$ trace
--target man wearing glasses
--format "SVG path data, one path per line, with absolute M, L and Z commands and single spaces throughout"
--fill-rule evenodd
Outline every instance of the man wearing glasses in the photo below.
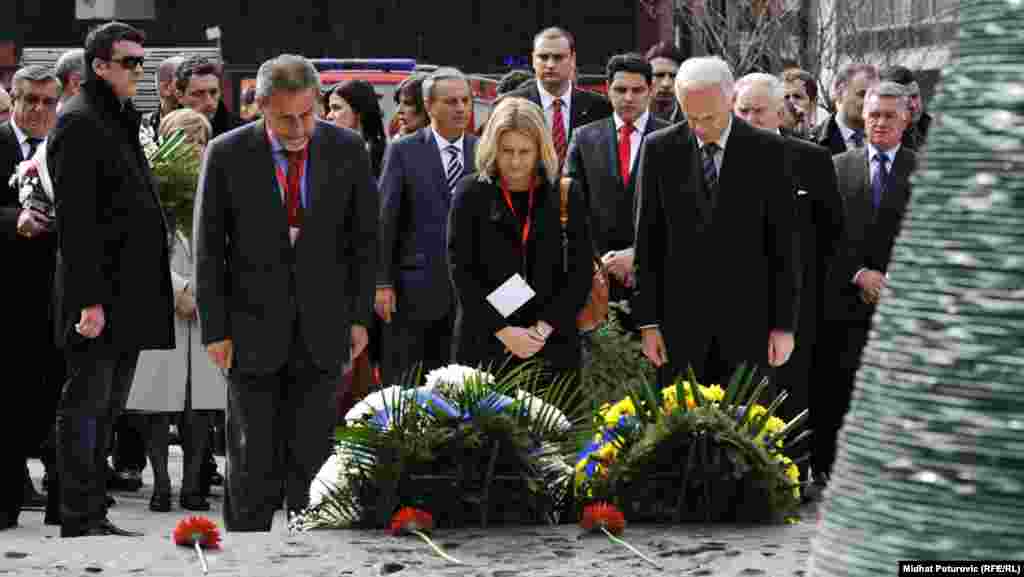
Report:
M 54 345 L 52 327 L 49 321 L 55 253 L 55 243 L 50 216 L 44 211 L 23 208 L 16 188 L 0 187 L 0 251 L 4 256 L 4 269 L 12 280 L 2 284 L 3 302 L 15 304 L 6 312 L 18 333 L 3 350 L 8 357 L 6 371 L 21 419 L 3 418 L 0 433 L 9 444 L 0 454 L 0 529 L 15 527 L 21 507 L 41 507 L 45 502 L 32 485 L 25 466 L 25 457 L 38 455 L 38 449 L 53 424 L 56 396 L 61 384 L 61 372 L 53 370 L 63 364 Z M 13 114 L 8 121 L 0 124 L 0 173 L 5 183 L 18 165 L 34 155 L 55 123 L 59 86 L 56 76 L 48 67 L 28 66 L 17 71 L 12 79 Z M 26 363 L 25 358 L 39 361 Z
M 131 100 L 143 75 L 144 33 L 126 24 L 112 21 L 91 31 L 85 41 L 85 79 L 81 93 L 67 102 L 48 141 L 47 158 L 54 181 L 58 243 L 58 260 L 56 286 L 58 344 L 64 347 L 68 372 L 58 411 L 57 455 L 61 505 L 61 536 L 139 535 L 116 527 L 106 516 L 106 457 L 113 424 L 125 405 L 140 350 L 174 348 L 173 303 L 168 255 L 168 231 L 138 135 L 141 117 Z

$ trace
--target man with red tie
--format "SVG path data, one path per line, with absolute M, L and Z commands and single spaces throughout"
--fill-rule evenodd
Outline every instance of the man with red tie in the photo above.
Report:
M 525 98 L 539 105 L 544 112 L 546 123 L 550 127 L 561 167 L 565 162 L 569 143 L 575 129 L 591 122 L 609 117 L 613 111 L 607 99 L 596 93 L 580 90 L 573 86 L 572 80 L 576 65 L 576 49 L 574 36 L 564 29 L 553 27 L 541 31 L 534 37 L 533 52 L 533 65 L 537 81 L 510 92 L 505 96 Z
M 290 513 L 306 507 L 310 482 L 330 452 L 335 416 L 336 387 L 345 365 L 364 350 L 372 312 L 376 250 L 377 193 L 364 143 L 358 134 L 315 119 L 315 108 L 319 93 L 319 77 L 313 65 L 302 56 L 283 55 L 262 64 L 257 74 L 256 97 L 264 118 L 215 138 L 207 148 L 196 201 L 195 238 L 197 299 L 203 335 L 210 356 L 228 378 L 226 452 L 225 527 L 230 531 L 268 531 L 283 487 Z
M 648 112 L 652 94 L 653 70 L 651 64 L 637 53 L 612 56 L 607 66 L 607 79 L 613 116 L 580 127 L 575 133 L 569 147 L 566 173 L 579 182 L 589 208 L 596 249 L 608 266 L 612 279 L 610 296 L 613 301 L 628 298 L 632 284 L 635 204 L 635 170 L 641 144 L 648 133 L 670 125 Z

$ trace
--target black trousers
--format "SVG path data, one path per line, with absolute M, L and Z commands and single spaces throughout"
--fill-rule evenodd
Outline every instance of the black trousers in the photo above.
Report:
M 126 412 L 119 416 L 114 427 L 114 440 L 112 449 L 113 465 L 115 471 L 122 472 L 131 470 L 142 472 L 146 465 L 146 434 L 148 430 L 148 421 L 144 415 L 134 412 Z
M 699 384 L 706 386 L 717 384 L 725 388 L 736 370 L 744 363 L 748 369 L 756 365 L 757 371 L 754 376 L 755 382 L 768 377 L 769 384 L 760 395 L 756 402 L 766 407 L 775 399 L 777 388 L 775 383 L 776 369 L 768 365 L 768 332 L 764 331 L 762 340 L 759 335 L 750 338 L 738 339 L 713 335 L 702 342 L 691 341 L 685 345 L 675 346 L 670 345 L 669 361 L 657 371 L 658 384 L 662 387 L 669 386 L 680 378 L 687 379 L 688 367 L 692 367 Z M 701 330 L 698 325 L 694 330 Z
M 416 369 L 418 363 L 422 362 L 422 375 L 449 363 L 452 358 L 452 336 L 454 324 L 454 314 L 450 313 L 439 319 L 431 321 L 412 320 L 394 315 L 391 323 L 382 323 L 381 334 L 381 359 L 380 363 L 382 384 L 388 385 L 399 384 L 404 376 Z
M 856 373 L 859 368 L 861 355 L 867 340 L 871 321 L 857 322 L 831 321 L 822 325 L 815 351 L 814 378 L 818 385 L 810 393 L 810 422 L 814 433 L 812 443 L 812 467 L 816 473 L 829 474 L 835 458 L 838 433 L 850 404 Z
M 17 338 L 8 349 L 7 366 L 12 368 L 0 382 L 5 392 L 5 401 L 14 411 L 0 421 L 0 439 L 4 439 L 5 445 L 0 451 L 0 525 L 17 520 L 23 502 L 26 459 L 40 454 L 40 446 L 52 432 L 56 418 L 57 405 L 63 383 L 64 367 L 63 355 L 52 343 L 47 332 L 38 338 Z
M 284 489 L 288 511 L 297 512 L 308 505 L 308 494 L 311 482 L 333 449 L 333 434 L 336 422 L 336 396 L 341 374 L 325 372 L 312 360 L 304 343 L 296 331 L 287 365 L 270 374 L 248 374 L 232 369 L 228 375 L 226 428 L 227 460 L 224 511 L 225 528 L 230 531 L 270 531 L 275 508 Z
M 139 354 L 138 350 L 128 351 L 120 350 L 101 340 L 91 340 L 76 344 L 66 352 L 68 375 L 62 392 L 57 423 L 57 455 L 62 531 L 79 531 L 103 521 L 107 515 L 106 498 L 107 467 L 106 460 L 114 424 L 124 407 L 130 390 Z

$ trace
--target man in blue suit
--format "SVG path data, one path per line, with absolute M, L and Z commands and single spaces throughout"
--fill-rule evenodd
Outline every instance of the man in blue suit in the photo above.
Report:
M 430 125 L 391 144 L 386 154 L 380 179 L 381 209 L 379 228 L 380 252 L 375 304 L 376 313 L 385 323 L 382 333 L 382 379 L 385 384 L 397 384 L 402 376 L 421 362 L 424 373 L 447 363 L 451 355 L 451 340 L 455 306 L 446 259 L 447 221 L 452 192 L 461 176 L 474 172 L 476 138 L 466 131 L 472 105 L 469 81 L 457 68 L 440 68 L 423 81 L 422 90 Z

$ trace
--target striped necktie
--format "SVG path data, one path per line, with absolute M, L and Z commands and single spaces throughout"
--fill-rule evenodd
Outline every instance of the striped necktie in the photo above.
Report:
M 445 152 L 450 156 L 446 168 L 446 181 L 450 193 L 453 193 L 458 180 L 462 175 L 463 171 L 463 167 L 460 149 L 454 145 L 450 145 L 445 148 Z
M 714 157 L 719 149 L 719 144 L 711 142 L 704 145 L 701 150 L 703 158 L 703 172 L 706 196 L 713 207 L 715 202 L 715 197 L 718 181 L 718 172 Z

